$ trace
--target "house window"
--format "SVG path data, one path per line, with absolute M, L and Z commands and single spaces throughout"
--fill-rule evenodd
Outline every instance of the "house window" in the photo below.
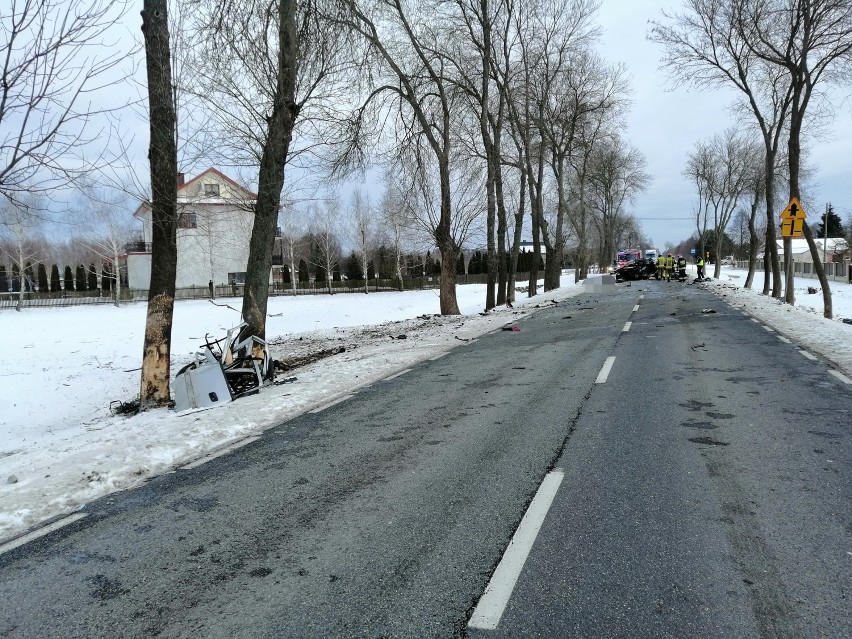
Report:
M 218 197 L 220 194 L 220 185 L 217 183 L 205 183 L 204 186 L 204 192 L 205 196 L 213 196 Z
M 178 221 L 178 228 L 197 228 L 197 212 L 190 210 L 185 210 L 180 213 Z

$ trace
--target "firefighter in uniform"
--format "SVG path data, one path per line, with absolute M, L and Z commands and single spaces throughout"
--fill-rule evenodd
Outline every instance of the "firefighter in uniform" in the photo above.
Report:
M 674 259 L 670 252 L 668 253 L 665 259 L 665 276 L 667 281 L 671 281 L 671 277 L 672 271 L 674 264 Z

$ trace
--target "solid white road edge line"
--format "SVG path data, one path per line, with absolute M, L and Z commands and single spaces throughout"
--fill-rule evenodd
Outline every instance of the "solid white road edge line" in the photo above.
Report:
M 759 320 L 755 318 L 750 318 L 752 322 L 759 323 Z
M 634 306 L 633 311 L 633 312 L 637 312 L 639 310 L 640 306 L 638 304 Z
M 179 467 L 180 469 L 187 470 L 200 466 L 212 460 L 225 455 L 233 451 L 257 440 L 260 439 L 260 436 L 251 436 L 237 442 L 211 454 Z
M 88 513 L 75 513 L 36 530 L 24 535 L 4 544 L 0 545 L 0 555 L 12 550 L 38 538 L 46 535 L 64 526 L 86 517 Z
M 628 332 L 630 329 L 632 322 L 628 321 L 625 325 L 622 330 L 622 332 Z
M 606 382 L 609 374 L 613 366 L 614 362 L 616 358 L 612 356 L 606 359 L 604 364 L 595 381 L 596 384 L 602 384 Z
M 405 374 L 414 369 L 405 369 L 397 373 L 383 379 L 383 381 L 387 381 L 392 380 Z
M 476 607 L 467 627 L 490 630 L 496 629 L 539 531 L 564 476 L 562 469 L 554 469 L 545 477 L 522 520 Z
M 434 361 L 439 359 L 447 355 L 447 353 L 446 352 L 437 355 L 433 357 L 429 358 L 429 361 Z
M 813 361 L 817 361 L 818 358 L 807 351 L 801 349 L 800 348 L 799 353 L 805 357 Z
M 841 381 L 846 384 L 852 385 L 852 379 L 837 371 L 833 370 L 829 370 L 828 372 L 835 377 Z
M 307 412 L 313 414 L 321 412 L 337 404 L 347 400 L 355 396 L 353 394 L 349 394 L 341 397 L 329 403 L 309 411 Z
M 763 327 L 766 331 L 771 332 L 775 332 L 773 328 L 769 327 L 770 326 L 763 325 Z
M 783 342 L 788 344 L 793 343 L 789 339 L 783 336 L 779 335 L 778 334 L 778 339 Z

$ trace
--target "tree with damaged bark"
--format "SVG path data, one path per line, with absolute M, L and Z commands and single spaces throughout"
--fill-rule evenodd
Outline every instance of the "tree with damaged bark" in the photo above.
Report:
M 106 109 L 93 109 L 90 94 L 118 82 L 115 67 L 125 59 L 127 52 L 106 42 L 107 32 L 122 19 L 129 5 L 127 1 L 20 0 L 6 5 L 0 13 L 0 197 L 19 202 L 26 193 L 49 193 L 74 181 L 79 174 L 71 157 L 98 135 L 87 131 L 92 116 Z
M 737 32 L 754 56 L 766 64 L 785 73 L 790 89 L 788 156 L 790 198 L 801 198 L 801 135 L 809 108 L 825 106 L 819 88 L 826 83 L 848 84 L 852 78 L 852 3 L 846 0 L 740 0 L 737 4 L 736 22 Z M 808 224 L 803 224 L 803 232 L 809 247 L 814 268 L 821 285 L 825 318 L 833 318 L 831 290 L 821 259 L 821 255 Z M 794 303 L 791 253 L 788 241 L 785 245 L 785 255 L 788 266 L 787 303 Z
M 175 137 L 176 122 L 173 96 L 167 0 L 144 0 L 142 13 L 142 30 L 145 42 L 150 129 L 149 158 L 151 167 L 152 251 L 151 273 L 144 342 L 140 397 L 140 409 L 146 409 L 165 405 L 169 403 L 170 354 L 177 262 L 176 232 L 178 219 L 177 206 L 177 155 Z

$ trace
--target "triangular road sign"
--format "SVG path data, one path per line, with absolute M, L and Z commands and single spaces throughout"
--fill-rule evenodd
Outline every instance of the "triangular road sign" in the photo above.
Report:
M 780 216 L 782 220 L 804 220 L 806 217 L 806 213 L 799 201 L 796 197 L 792 197 L 789 203 Z

